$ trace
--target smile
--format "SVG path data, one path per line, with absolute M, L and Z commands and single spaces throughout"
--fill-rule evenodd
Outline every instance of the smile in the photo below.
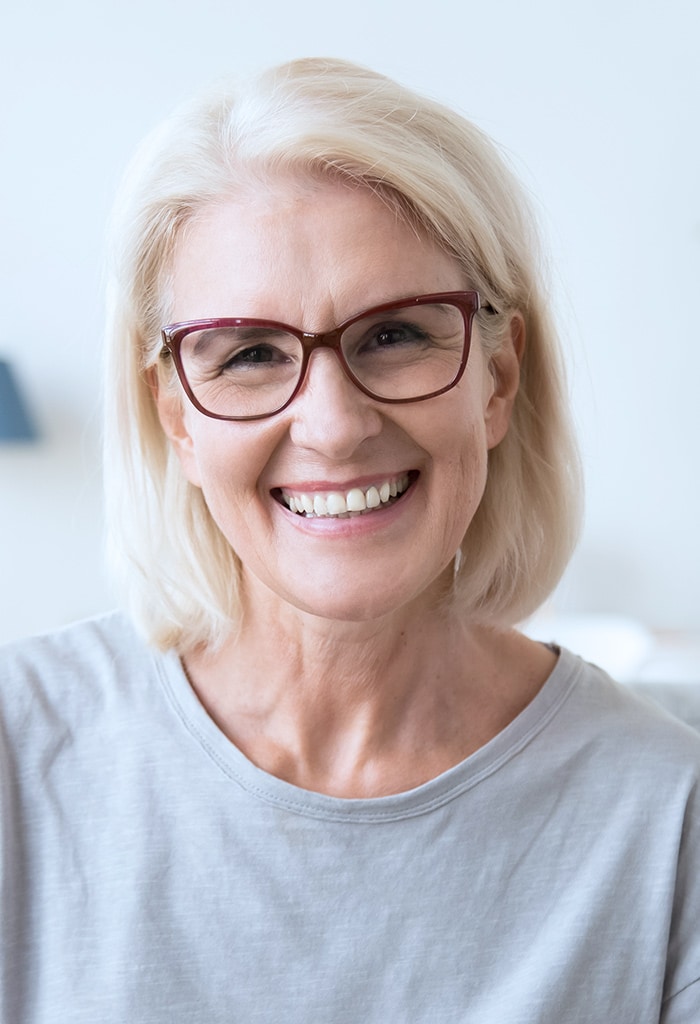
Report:
M 366 487 L 354 487 L 347 491 L 297 492 L 282 488 L 277 492 L 282 503 L 293 512 L 304 517 L 325 517 L 348 518 L 354 516 L 367 514 L 392 504 L 407 490 L 412 480 L 408 473 L 396 478 L 380 481 Z

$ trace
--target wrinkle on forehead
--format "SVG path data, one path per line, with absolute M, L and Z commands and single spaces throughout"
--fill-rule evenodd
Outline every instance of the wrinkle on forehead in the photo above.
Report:
M 321 178 L 281 178 L 270 182 L 270 188 L 247 189 L 202 206 L 182 231 L 174 256 L 174 320 L 183 320 L 209 316 L 253 316 L 280 320 L 311 331 L 325 330 L 370 306 L 418 294 L 466 287 L 460 265 L 429 237 L 422 235 L 373 192 L 343 180 L 331 181 Z

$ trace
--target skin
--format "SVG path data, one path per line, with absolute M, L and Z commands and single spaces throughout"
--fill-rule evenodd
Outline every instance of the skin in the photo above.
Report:
M 201 488 L 214 519 L 242 561 L 244 626 L 220 651 L 190 650 L 182 661 L 200 700 L 224 733 L 258 766 L 298 786 L 343 797 L 371 797 L 410 789 L 445 771 L 487 742 L 527 705 L 552 670 L 555 655 L 515 632 L 486 629 L 447 612 L 440 597 L 449 592 L 454 555 L 479 505 L 486 480 L 488 452 L 505 436 L 518 383 L 524 339 L 521 318 L 514 317 L 508 341 L 489 363 L 474 329 L 468 368 L 459 385 L 445 395 L 415 404 L 384 405 L 360 393 L 344 375 L 332 351 L 314 352 L 303 388 L 287 410 L 255 423 L 218 421 L 202 415 L 184 399 L 163 391 L 156 396 L 161 421 L 191 484 Z M 172 322 L 217 315 L 273 318 L 314 331 L 330 329 L 356 312 L 395 298 L 469 287 L 456 261 L 403 223 L 371 192 L 323 182 L 279 181 L 274 188 L 205 207 L 180 239 L 174 262 Z M 396 504 L 358 519 L 301 519 L 275 499 L 279 489 L 342 491 L 412 471 L 416 482 Z

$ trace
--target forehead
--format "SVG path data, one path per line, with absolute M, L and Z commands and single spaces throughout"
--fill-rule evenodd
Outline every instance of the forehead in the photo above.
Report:
M 426 235 L 404 221 L 390 205 L 367 188 L 326 181 L 278 181 L 274 186 L 249 190 L 201 208 L 183 230 L 177 244 L 173 264 L 173 320 L 228 316 L 249 316 L 283 320 L 313 329 L 322 329 L 372 305 L 407 296 L 463 288 L 467 284 L 457 262 Z

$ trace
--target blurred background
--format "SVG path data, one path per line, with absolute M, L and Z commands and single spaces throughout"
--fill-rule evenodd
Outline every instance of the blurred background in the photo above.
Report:
M 103 236 L 111 200 L 124 165 L 141 137 L 181 100 L 221 73 L 252 71 L 298 55 L 341 56 L 366 64 L 461 110 L 497 140 L 530 192 L 551 258 L 552 298 L 562 330 L 587 479 L 586 525 L 579 550 L 561 586 L 531 628 L 581 649 L 620 675 L 700 675 L 700 472 L 700 342 L 697 311 L 700 276 L 700 7 L 695 0 L 597 0 L 575 6 L 558 0 L 497 0 L 475 3 L 356 0 L 352 3 L 215 0 L 29 0 L 5 9 L 0 26 L 0 179 L 0 358 L 9 366 L 34 422 L 36 440 L 0 442 L 0 643 L 112 607 L 114 599 L 102 567 L 100 420 Z

